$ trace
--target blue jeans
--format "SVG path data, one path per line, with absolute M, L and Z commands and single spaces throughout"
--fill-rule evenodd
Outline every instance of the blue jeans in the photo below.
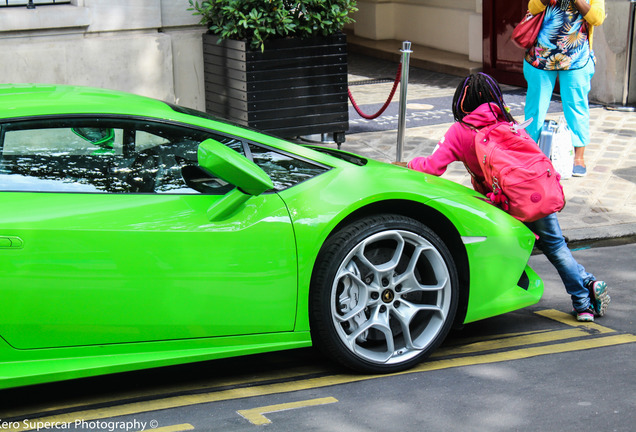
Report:
M 523 62 L 523 72 L 528 85 L 525 106 L 525 119 L 534 118 L 533 122 L 526 129 L 529 135 L 538 142 L 543 125 L 549 106 L 557 77 L 559 78 L 563 112 L 568 126 L 572 133 L 573 147 L 583 147 L 590 143 L 589 112 L 588 94 L 591 88 L 591 80 L 595 70 L 594 60 L 590 59 L 584 68 L 573 70 L 543 70 L 535 68 L 526 61 Z
M 565 286 L 567 292 L 570 294 L 574 308 L 578 311 L 583 311 L 590 307 L 590 292 L 585 286 L 586 283 L 595 280 L 594 276 L 586 271 L 574 258 L 565 241 L 557 218 L 557 214 L 555 213 L 533 222 L 525 222 L 527 227 L 540 237 L 537 243 L 538 248 L 542 251 L 557 270 Z

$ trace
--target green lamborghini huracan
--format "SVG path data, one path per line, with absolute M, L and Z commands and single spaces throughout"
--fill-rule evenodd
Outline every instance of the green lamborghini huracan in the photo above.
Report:
M 368 373 L 396 372 L 422 361 L 442 342 L 452 326 L 483 319 L 534 304 L 542 297 L 543 283 L 527 264 L 536 237 L 521 223 L 486 202 L 480 194 L 452 182 L 330 148 L 302 146 L 232 124 L 197 111 L 130 94 L 95 88 L 22 84 L 0 86 L 0 297 L 4 308 L 0 317 L 0 384 L 2 388 L 314 345 L 344 367 Z

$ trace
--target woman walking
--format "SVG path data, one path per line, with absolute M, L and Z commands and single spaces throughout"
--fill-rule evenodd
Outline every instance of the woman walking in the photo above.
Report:
M 533 16 L 545 10 L 544 20 L 536 43 L 526 51 L 523 67 L 524 74 L 528 87 L 525 109 L 525 118 L 535 120 L 525 129 L 537 143 L 548 109 L 558 76 L 564 115 L 569 128 L 572 132 L 572 138 L 575 149 L 573 176 L 585 176 L 587 172 L 584 156 L 585 147 L 590 143 L 589 94 L 596 61 L 592 48 L 594 27 L 602 24 L 605 18 L 604 0 L 529 0 L 528 9 Z

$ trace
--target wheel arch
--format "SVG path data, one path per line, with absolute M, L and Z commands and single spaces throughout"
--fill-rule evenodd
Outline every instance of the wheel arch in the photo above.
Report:
M 380 214 L 395 214 L 412 218 L 426 225 L 438 235 L 448 247 L 457 267 L 460 291 L 458 308 L 456 314 L 454 326 L 461 326 L 465 319 L 468 303 L 470 280 L 470 272 L 467 254 L 459 233 L 449 219 L 436 209 L 418 202 L 407 200 L 386 200 L 373 203 L 360 208 L 351 213 L 337 224 L 331 232 L 329 237 L 345 226 L 365 217 Z

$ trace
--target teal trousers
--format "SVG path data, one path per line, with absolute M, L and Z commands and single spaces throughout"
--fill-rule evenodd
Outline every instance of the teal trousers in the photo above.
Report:
M 590 141 L 589 110 L 588 94 L 591 88 L 591 80 L 595 70 L 595 63 L 591 58 L 583 68 L 574 70 L 562 70 L 556 71 L 537 69 L 524 60 L 523 67 L 524 76 L 528 85 L 525 107 L 525 119 L 533 118 L 533 122 L 525 129 L 529 135 L 538 142 L 543 124 L 547 113 L 557 77 L 560 84 L 560 94 L 563 106 L 563 112 L 568 126 L 572 133 L 572 142 L 575 147 L 585 147 Z

